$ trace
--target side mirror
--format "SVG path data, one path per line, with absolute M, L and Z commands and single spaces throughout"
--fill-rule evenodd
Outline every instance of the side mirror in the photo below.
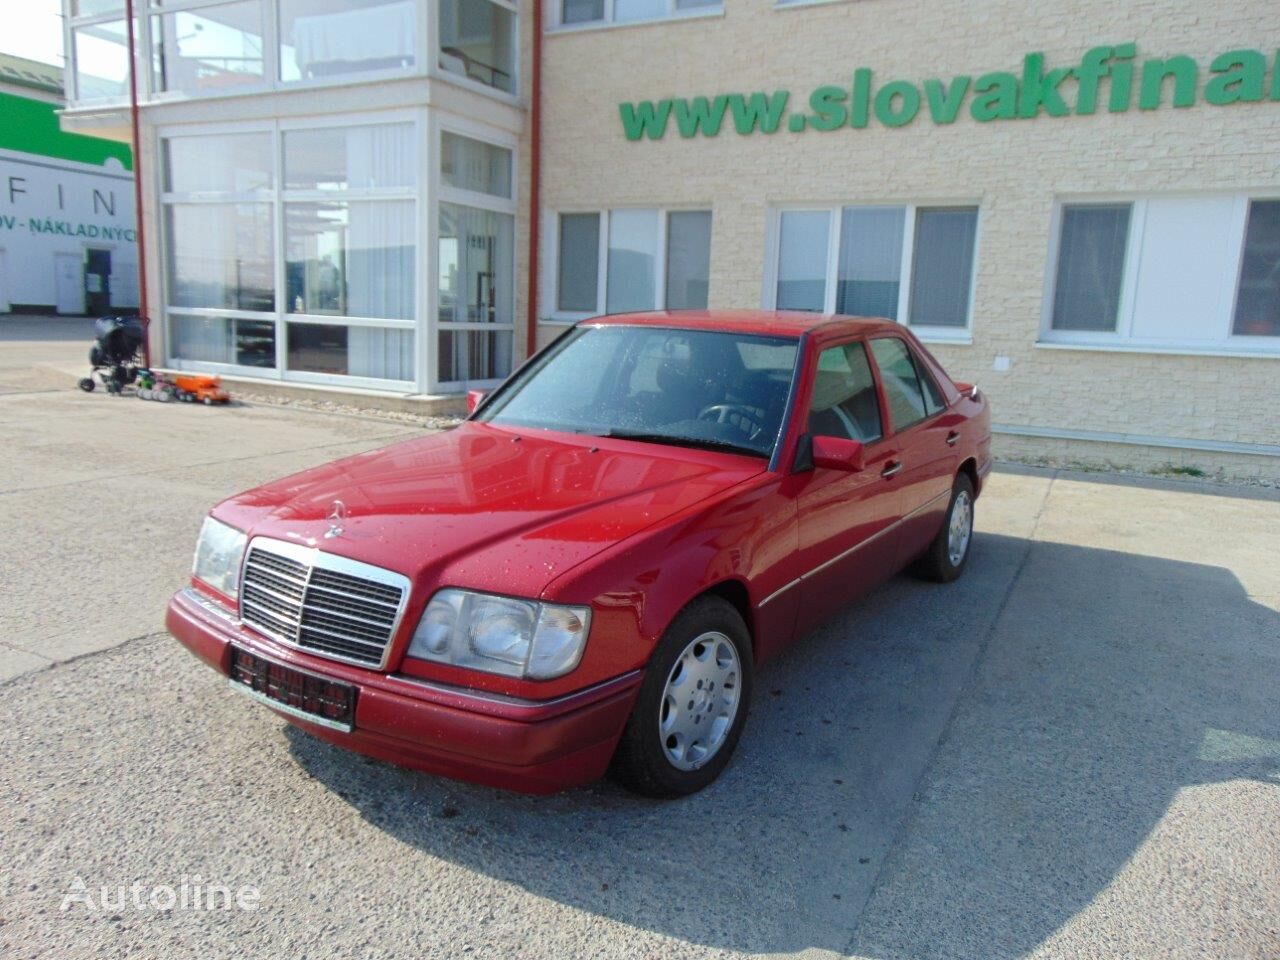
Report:
M 847 472 L 858 472 L 865 468 L 864 447 L 860 441 L 827 436 L 813 436 L 812 441 L 812 460 L 815 467 L 839 470 Z
M 486 390 L 467 390 L 466 399 L 466 406 L 468 415 L 474 412 L 488 394 Z

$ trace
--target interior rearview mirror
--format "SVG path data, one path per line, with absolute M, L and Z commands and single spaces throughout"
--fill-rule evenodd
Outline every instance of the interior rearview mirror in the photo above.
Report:
M 812 460 L 815 467 L 854 472 L 861 471 L 865 466 L 863 444 L 855 440 L 826 436 L 813 436 L 812 441 Z
M 474 389 L 467 391 L 466 400 L 467 413 L 470 414 L 474 412 L 487 395 L 487 391 Z

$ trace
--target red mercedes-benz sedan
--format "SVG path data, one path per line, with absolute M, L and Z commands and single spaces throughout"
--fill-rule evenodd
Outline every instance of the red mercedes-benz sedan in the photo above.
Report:
M 214 508 L 200 532 L 191 582 L 168 606 L 168 630 L 240 690 L 319 737 L 373 756 L 437 773 L 529 792 L 551 792 L 613 772 L 624 784 L 649 795 L 674 796 L 702 789 L 726 767 L 744 726 L 756 668 L 820 621 L 905 566 L 939 582 L 959 577 L 969 557 L 975 502 L 990 468 L 990 411 L 976 387 L 953 382 L 910 332 L 894 322 L 796 313 L 702 311 L 609 316 L 579 323 L 520 368 L 453 429 L 331 463 L 232 497 Z

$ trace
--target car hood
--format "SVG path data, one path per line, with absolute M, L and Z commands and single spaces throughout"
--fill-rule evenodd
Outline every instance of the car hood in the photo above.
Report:
M 402 572 L 420 585 L 452 585 L 525 596 L 539 596 L 548 583 L 597 552 L 767 469 L 763 459 L 631 441 L 503 428 L 468 421 L 457 428 L 333 462 L 245 492 L 218 505 L 214 515 L 254 536 L 270 536 Z M 340 536 L 327 537 L 336 500 L 345 507 Z

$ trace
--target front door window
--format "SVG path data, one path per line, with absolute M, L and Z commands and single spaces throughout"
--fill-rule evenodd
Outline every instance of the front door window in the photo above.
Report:
M 860 341 L 823 350 L 819 358 L 809 416 L 809 431 L 812 435 L 838 437 L 867 443 L 880 439 L 882 434 L 880 410 L 873 377 L 864 346 Z

